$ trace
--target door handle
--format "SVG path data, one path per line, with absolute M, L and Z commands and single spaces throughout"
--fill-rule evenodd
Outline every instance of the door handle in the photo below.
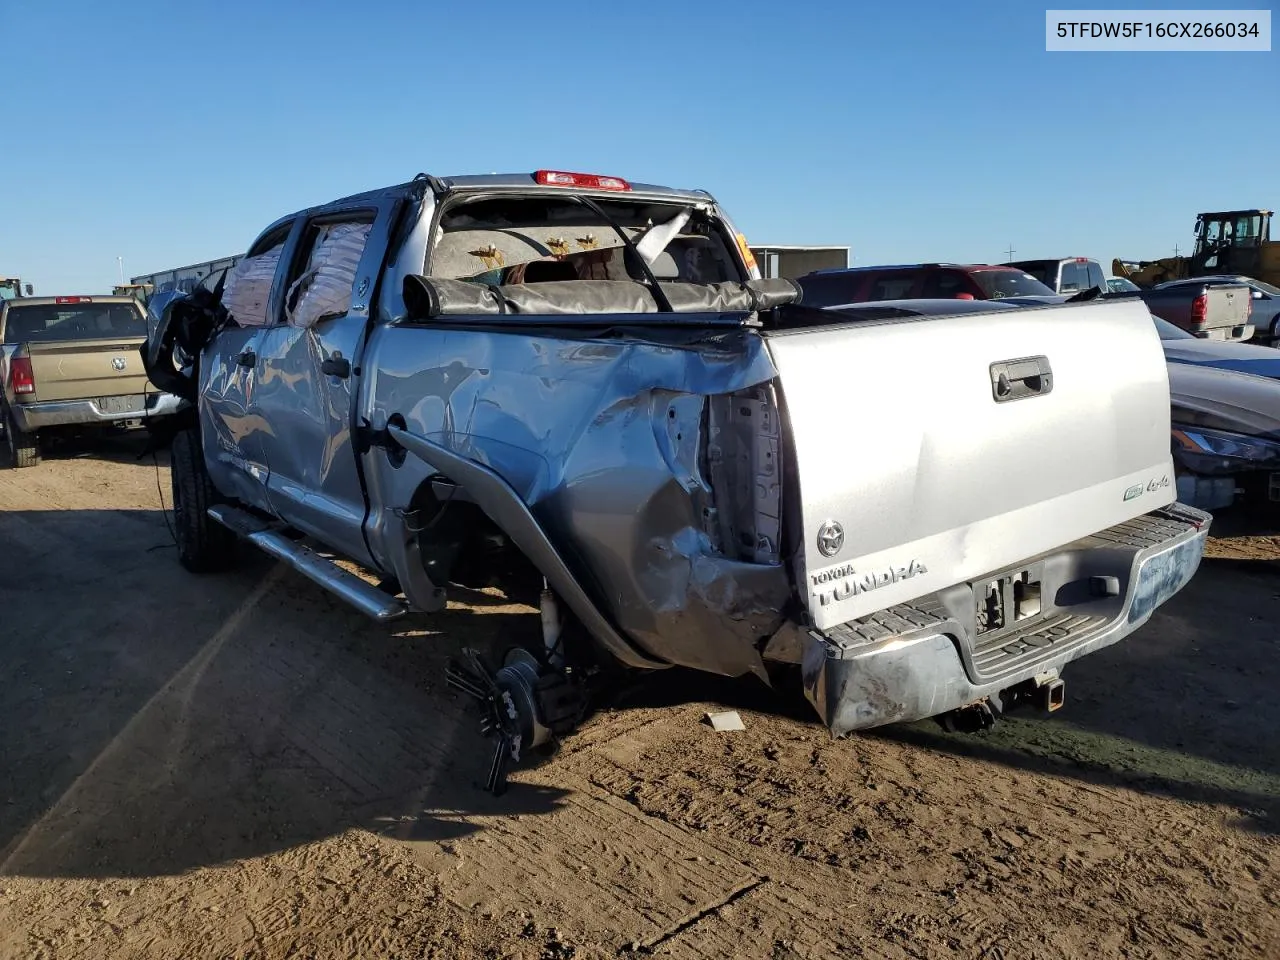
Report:
M 321 362 L 321 371 L 324 375 L 345 378 L 349 377 L 351 372 L 351 362 L 342 356 L 340 352 L 334 351 L 332 355 Z
M 994 402 L 1001 403 L 1047 395 L 1052 391 L 1053 375 L 1047 356 L 1039 356 L 991 363 L 989 370 Z
M 252 368 L 256 365 L 256 355 L 252 350 L 247 350 L 238 355 L 236 362 L 239 367 Z

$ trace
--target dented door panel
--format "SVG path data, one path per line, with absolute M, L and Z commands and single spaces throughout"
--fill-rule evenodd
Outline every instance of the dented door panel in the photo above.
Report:
M 255 354 L 262 331 L 232 327 L 223 331 L 203 353 L 200 368 L 199 410 L 207 466 L 215 488 L 260 509 L 270 510 L 266 489 L 268 474 L 263 445 L 263 434 L 272 428 L 253 408 L 256 382 L 256 369 L 239 362 L 242 355 Z

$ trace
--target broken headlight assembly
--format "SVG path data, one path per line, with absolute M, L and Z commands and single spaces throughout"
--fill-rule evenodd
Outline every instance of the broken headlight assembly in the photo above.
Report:
M 1271 440 L 1221 431 L 1175 427 L 1172 431 L 1173 451 L 1181 463 L 1188 469 L 1201 474 L 1220 474 L 1251 470 L 1280 469 L 1280 441 Z

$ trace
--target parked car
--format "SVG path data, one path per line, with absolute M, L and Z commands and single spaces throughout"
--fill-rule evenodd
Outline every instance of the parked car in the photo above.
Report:
M 147 379 L 138 351 L 146 336 L 146 323 L 140 303 L 132 296 L 62 296 L 5 300 L 0 308 L 0 426 L 4 431 L 11 467 L 28 467 L 40 462 L 39 438 L 51 432 L 91 428 L 119 430 L 143 426 L 145 422 L 177 412 L 179 398 L 159 392 Z
M 1107 291 L 1107 283 L 1103 269 L 1096 260 L 1082 257 L 1028 260 L 1011 262 L 1003 265 L 1027 272 L 1056 293 L 1065 294 L 1075 294 L 1095 287 Z
M 1256 328 L 1250 323 L 1253 307 L 1249 288 L 1243 285 L 1216 285 L 1193 283 L 1159 289 L 1141 290 L 1135 294 L 1108 294 L 1109 298 L 1139 298 L 1146 304 L 1151 313 L 1200 338 L 1218 340 L 1240 341 L 1252 338 Z
M 443 608 L 450 583 L 470 583 L 509 562 L 508 593 L 541 605 L 543 630 L 496 669 L 468 653 L 450 677 L 486 704 L 499 739 L 490 785 L 498 788 L 505 763 L 574 726 L 594 671 L 610 662 L 651 671 L 676 665 L 726 676 L 792 677 L 835 734 L 933 715 L 980 726 L 1020 701 L 1060 707 L 1065 665 L 1127 636 L 1188 581 L 1199 563 L 1210 517 L 1176 504 L 1168 436 L 1168 377 L 1147 311 L 1135 302 L 991 311 L 926 320 L 856 322 L 803 307 L 795 327 L 779 311 L 800 292 L 791 281 L 757 279 L 744 240 L 710 195 L 547 170 L 534 174 L 417 180 L 290 214 L 264 229 L 218 295 L 203 290 L 170 301 L 145 352 L 151 377 L 198 404 L 172 443 L 174 514 L 181 563 L 198 572 L 232 564 L 238 537 L 260 546 L 378 620 Z M 1105 334 L 1125 376 L 1098 377 L 1096 341 Z M 372 576 L 356 577 L 328 557 L 352 559 Z
M 1053 297 L 1056 292 L 1024 271 L 1003 266 L 940 264 L 906 265 L 863 267 L 818 271 L 799 278 L 805 304 L 817 307 L 858 302 L 911 299 L 959 299 L 992 300 L 1010 297 Z
M 1173 288 L 1202 285 L 1212 287 L 1233 286 L 1246 286 L 1250 291 L 1252 312 L 1250 320 L 1256 332 L 1256 338 L 1274 345 L 1280 338 L 1280 288 L 1252 278 L 1240 276 L 1207 276 L 1190 279 L 1170 281 L 1157 285 L 1154 289 L 1158 291 Z
M 1108 276 L 1106 279 L 1106 291 L 1114 294 L 1121 293 L 1137 293 L 1141 292 L 1142 288 L 1126 278 L 1114 276 Z
M 1173 435 L 1179 499 L 1205 510 L 1215 510 L 1233 505 L 1240 496 L 1254 502 L 1280 503 L 1280 384 L 1274 379 L 1198 364 L 1170 363 L 1170 380 L 1173 409 Z

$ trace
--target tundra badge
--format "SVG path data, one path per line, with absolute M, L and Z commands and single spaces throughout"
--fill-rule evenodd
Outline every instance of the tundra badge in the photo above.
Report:
M 859 573 L 852 564 L 845 564 L 811 574 L 812 587 L 811 592 L 816 594 L 818 603 L 824 606 L 832 602 L 836 602 L 929 572 L 925 564 L 918 560 L 913 559 L 904 565 L 884 567 Z

